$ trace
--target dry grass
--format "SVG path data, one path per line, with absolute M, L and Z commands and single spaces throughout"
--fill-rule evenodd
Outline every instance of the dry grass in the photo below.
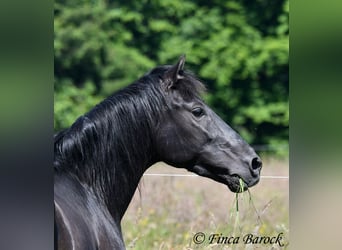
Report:
M 126 213 L 122 224 L 124 236 L 127 248 L 146 250 L 147 249 L 281 249 L 277 244 L 244 244 L 242 240 L 243 236 L 249 233 L 260 236 L 277 236 L 281 231 L 283 234 L 283 243 L 289 243 L 289 184 L 288 179 L 261 179 L 258 185 L 251 189 L 252 204 L 248 192 L 239 195 L 239 212 L 236 211 L 236 195 L 229 191 L 227 187 L 204 177 L 172 177 L 144 176 L 140 185 L 140 193 L 137 191 Z M 226 236 L 240 236 L 239 244 L 209 244 L 207 239 L 203 244 L 196 245 L 193 241 L 193 235 L 197 232 L 204 232 L 207 238 L 210 234 L 217 233 Z M 288 161 L 269 159 L 265 161 L 261 175 L 275 175 L 288 176 Z M 162 163 L 158 163 L 149 169 L 147 173 L 189 173 L 185 170 L 173 168 Z

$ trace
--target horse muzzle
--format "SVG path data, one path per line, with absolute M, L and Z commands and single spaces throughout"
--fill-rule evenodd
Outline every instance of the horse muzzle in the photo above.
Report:
M 232 192 L 237 193 L 243 192 L 252 187 L 258 183 L 260 179 L 260 174 L 262 166 L 262 163 L 259 157 L 255 156 L 249 164 L 243 164 L 238 166 L 234 166 L 234 168 L 220 167 L 214 167 L 208 164 L 197 164 L 188 170 L 197 174 L 201 176 L 206 177 L 223 184 L 228 186 L 228 187 Z

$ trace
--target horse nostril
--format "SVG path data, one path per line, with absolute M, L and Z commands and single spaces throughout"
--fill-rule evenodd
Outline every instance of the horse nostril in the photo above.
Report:
M 256 157 L 252 159 L 251 165 L 252 169 L 256 170 L 262 167 L 262 162 L 260 158 L 258 157 Z

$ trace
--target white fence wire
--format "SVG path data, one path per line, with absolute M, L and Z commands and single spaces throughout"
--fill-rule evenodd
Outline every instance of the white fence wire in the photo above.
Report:
M 180 174 L 162 173 L 146 173 L 142 176 L 149 176 L 166 177 L 200 177 L 199 175 L 191 174 Z M 260 178 L 265 179 L 289 179 L 289 176 L 260 176 Z
M 254 150 L 258 152 L 286 150 L 288 150 L 288 145 L 280 145 L 276 146 L 266 145 L 253 145 Z M 146 173 L 142 176 L 161 177 L 200 177 L 200 176 L 193 174 L 182 174 L 162 173 Z M 288 180 L 289 178 L 289 176 L 280 176 L 266 175 L 264 176 L 260 176 L 260 178 L 265 179 L 279 179 Z

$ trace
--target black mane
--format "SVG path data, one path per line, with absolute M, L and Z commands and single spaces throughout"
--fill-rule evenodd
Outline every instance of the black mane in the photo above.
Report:
M 136 172 L 142 174 L 144 170 L 136 168 L 143 162 L 148 164 L 156 157 L 155 152 L 144 152 L 141 147 L 152 148 L 153 144 L 151 127 L 159 121 L 164 109 L 168 107 L 165 97 L 165 90 L 163 82 L 163 74 L 172 66 L 162 66 L 154 69 L 132 84 L 107 98 L 87 113 L 77 119 L 71 127 L 57 134 L 54 140 L 54 169 L 57 174 L 65 173 L 98 190 L 97 194 L 103 194 L 105 198 L 111 194 L 116 175 L 121 175 L 123 167 L 131 173 L 130 177 L 136 176 Z M 190 72 L 182 71 L 184 84 L 180 84 L 179 92 L 186 98 L 198 97 L 205 88 Z M 133 180 L 124 180 L 128 182 Z

